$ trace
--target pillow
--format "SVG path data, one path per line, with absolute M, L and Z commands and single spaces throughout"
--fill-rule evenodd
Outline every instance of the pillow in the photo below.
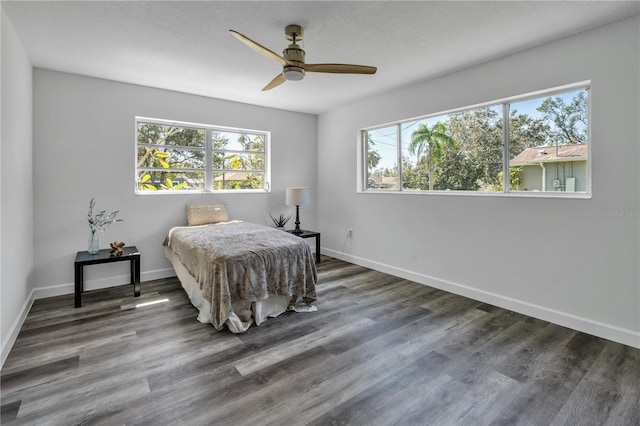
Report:
M 212 205 L 186 205 L 187 219 L 189 226 L 201 225 L 222 222 L 228 221 L 229 220 L 227 208 L 227 204 L 216 204 Z

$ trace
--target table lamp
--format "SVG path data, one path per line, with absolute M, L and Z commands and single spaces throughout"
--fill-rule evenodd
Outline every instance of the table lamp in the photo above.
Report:
M 286 194 L 286 205 L 296 205 L 296 220 L 295 222 L 296 226 L 292 233 L 301 235 L 302 231 L 300 227 L 299 212 L 299 206 L 304 205 L 310 204 L 310 196 L 308 187 L 288 187 Z

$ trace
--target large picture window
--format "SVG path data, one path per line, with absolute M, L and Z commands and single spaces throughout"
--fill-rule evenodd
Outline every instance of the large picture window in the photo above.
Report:
M 364 191 L 415 192 L 462 191 L 480 193 L 589 193 L 588 142 L 588 85 L 554 90 L 483 105 L 362 130 Z
M 136 118 L 136 193 L 204 192 L 225 191 L 269 191 L 268 160 L 269 132 L 247 130 L 143 118 Z

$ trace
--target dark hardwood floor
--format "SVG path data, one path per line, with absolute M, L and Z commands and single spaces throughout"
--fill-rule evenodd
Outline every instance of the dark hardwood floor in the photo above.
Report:
M 640 354 L 639 350 L 324 256 L 318 267 L 318 313 L 286 313 L 240 335 L 215 331 L 212 326 L 196 322 L 196 312 L 175 278 L 142 283 L 142 297 L 134 299 L 132 285 L 84 293 L 82 308 L 74 309 L 73 294 L 35 301 L 1 373 L 2 424 L 191 425 L 550 425 L 640 425 Z M 138 303 L 162 299 L 168 302 L 135 308 Z

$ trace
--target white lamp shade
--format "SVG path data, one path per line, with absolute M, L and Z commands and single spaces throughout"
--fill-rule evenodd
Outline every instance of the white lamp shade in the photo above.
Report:
M 310 195 L 308 187 L 288 187 L 286 194 L 286 205 L 292 205 L 297 206 L 310 204 Z

